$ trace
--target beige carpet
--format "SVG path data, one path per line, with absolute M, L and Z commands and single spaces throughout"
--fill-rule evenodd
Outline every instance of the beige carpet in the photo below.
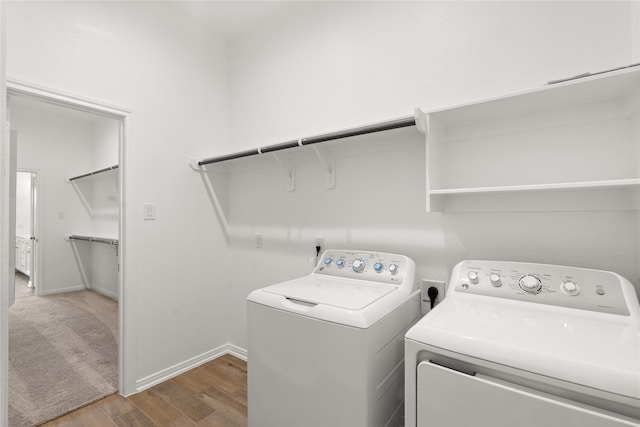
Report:
M 10 427 L 36 426 L 99 399 L 116 392 L 118 381 L 118 351 L 117 302 L 90 291 L 80 291 L 44 297 L 33 296 L 33 292 L 24 290 L 22 283 L 17 282 L 16 303 L 9 310 L 9 409 Z

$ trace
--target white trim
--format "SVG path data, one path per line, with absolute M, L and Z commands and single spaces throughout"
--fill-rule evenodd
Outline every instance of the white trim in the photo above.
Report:
M 636 63 L 640 62 L 640 2 L 635 1 L 630 4 L 631 10 L 631 63 Z
M 113 300 L 117 302 L 118 301 L 118 297 L 117 293 L 101 287 L 89 285 L 87 289 L 101 295 Z
M 242 360 L 247 361 L 247 350 L 230 343 L 226 345 L 228 349 L 227 353 L 232 355 Z
M 71 292 L 83 290 L 88 290 L 89 288 L 83 285 L 76 285 L 78 286 L 74 286 L 48 291 L 43 291 L 41 295 L 41 296 L 45 296 L 56 295 Z
M 9 238 L 7 234 L 8 228 L 4 222 L 8 216 L 9 208 L 6 203 L 9 199 L 8 189 L 9 185 L 8 178 L 2 174 L 2 169 L 8 167 L 8 160 L 4 156 L 4 151 L 10 142 L 10 138 L 6 114 L 6 49 L 7 43 L 6 20 L 7 10 L 6 1 L 0 1 L 0 262 L 5 265 L 9 263 Z M 9 287 L 14 285 L 10 281 L 10 272 L 8 268 L 0 268 L 0 425 L 8 425 L 8 397 L 9 393 L 8 384 L 8 337 Z
M 131 114 L 123 117 L 121 122 L 119 168 L 120 215 L 119 222 L 119 282 L 118 297 L 120 334 L 119 357 L 119 392 L 123 395 L 131 394 L 135 387 L 137 374 L 137 356 L 136 351 L 138 347 L 136 319 L 136 287 L 132 286 L 135 282 L 136 274 L 135 265 L 136 244 L 135 237 L 135 207 L 136 201 L 134 179 L 135 163 L 135 153 L 133 141 L 132 121 Z
M 46 87 L 12 78 L 7 78 L 7 91 L 8 95 L 21 95 L 39 99 L 44 102 L 60 104 L 64 106 L 83 110 L 114 117 L 120 119 L 129 114 L 134 113 L 131 108 L 122 107 L 87 98 L 82 97 L 59 90 Z
M 246 361 L 247 357 L 247 351 L 230 343 L 223 345 L 187 360 L 155 373 L 141 379 L 136 382 L 136 386 L 135 393 L 137 393 L 170 379 L 226 354 L 230 354 L 241 359 Z

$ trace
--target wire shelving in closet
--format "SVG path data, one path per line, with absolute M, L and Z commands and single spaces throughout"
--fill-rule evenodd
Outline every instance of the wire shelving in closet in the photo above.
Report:
M 71 241 L 75 240 L 80 241 L 86 241 L 92 243 L 99 243 L 108 244 L 116 247 L 116 251 L 119 243 L 119 239 L 96 236 L 90 236 L 82 235 L 73 234 L 69 235 L 65 235 L 64 240 Z M 69 182 L 75 185 L 75 181 L 118 169 L 119 165 L 113 165 L 107 167 L 96 170 L 72 177 L 68 179 Z

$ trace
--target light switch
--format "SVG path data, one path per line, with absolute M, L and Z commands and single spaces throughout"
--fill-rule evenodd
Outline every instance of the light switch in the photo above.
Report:
M 155 220 L 156 218 L 156 204 L 144 204 L 144 220 Z

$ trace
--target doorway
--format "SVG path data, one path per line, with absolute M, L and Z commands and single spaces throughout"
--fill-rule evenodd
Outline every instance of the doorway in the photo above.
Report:
M 37 200 L 38 176 L 37 171 L 18 169 L 16 176 L 16 242 L 15 246 L 16 252 L 15 257 L 16 261 L 15 292 L 16 298 L 37 295 L 36 286 L 38 273 L 37 242 L 37 208 L 38 204 Z
M 45 196 L 57 201 L 61 194 L 45 189 L 48 180 L 66 186 L 67 196 L 71 193 L 74 201 L 41 216 L 43 221 L 37 221 L 39 215 L 35 215 L 32 231 L 21 233 L 16 222 L 16 232 L 36 241 L 31 253 L 35 258 L 24 276 L 31 279 L 36 293 L 46 298 L 62 296 L 57 299 L 68 305 L 79 305 L 66 297 L 74 293 L 79 285 L 95 293 L 118 301 L 116 310 L 115 357 L 117 365 L 113 379 L 115 390 L 124 395 L 125 349 L 126 345 L 123 341 L 123 294 L 126 258 L 124 217 L 125 159 L 125 139 L 130 121 L 129 116 L 130 112 L 79 98 L 50 91 L 22 83 L 8 82 L 9 108 L 21 103 L 38 104 L 45 110 L 54 109 L 64 110 L 71 116 L 78 115 L 93 116 L 96 122 L 111 123 L 102 127 L 110 129 L 91 141 L 85 139 L 85 144 L 99 144 L 107 133 L 116 141 L 107 151 L 111 153 L 111 162 L 117 167 L 101 168 L 98 160 L 105 157 L 104 145 L 93 152 L 93 158 L 87 162 L 86 148 L 79 143 L 67 157 L 71 160 L 64 169 L 64 179 L 49 171 L 25 170 L 21 172 L 35 172 L 34 212 L 52 206 L 53 202 L 44 200 Z M 43 244 L 51 243 L 63 246 L 75 256 L 73 269 L 82 271 L 79 275 L 82 280 L 73 282 L 66 288 L 55 283 L 56 267 L 47 266 Z M 59 226 L 53 236 L 50 224 L 43 224 L 52 216 L 59 225 L 66 222 L 75 225 L 62 232 Z M 76 240 L 73 236 L 93 236 L 106 234 L 106 243 L 92 239 L 88 241 Z M 97 169 L 110 169 L 97 179 L 93 173 Z M 70 176 L 85 175 L 85 169 L 88 177 L 74 182 Z M 25 134 L 18 132 L 18 153 Z M 68 377 L 76 376 L 84 369 L 75 369 Z M 17 116 L 13 110 L 11 124 L 13 129 Z M 100 263 L 101 256 L 109 258 L 107 263 Z M 74 203 L 81 206 L 80 210 L 70 207 Z M 85 222 L 77 221 L 78 217 L 85 217 Z M 79 153 L 85 151 L 84 161 Z M 77 168 L 72 170 L 70 164 Z M 55 252 L 57 257 L 61 251 Z

